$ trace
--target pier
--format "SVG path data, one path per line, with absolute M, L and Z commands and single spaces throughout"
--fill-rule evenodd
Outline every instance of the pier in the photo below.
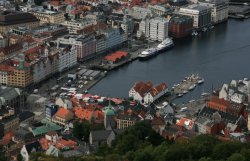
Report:
M 185 77 L 185 79 L 179 84 L 173 86 L 172 89 L 173 94 L 178 95 L 179 97 L 183 95 L 184 94 L 188 93 L 188 91 L 192 90 L 197 86 L 195 85 L 203 83 L 204 79 L 203 79 L 197 75 L 193 74 L 191 76 Z

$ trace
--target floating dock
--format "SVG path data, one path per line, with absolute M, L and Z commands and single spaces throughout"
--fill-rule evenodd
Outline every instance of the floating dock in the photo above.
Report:
M 172 89 L 173 94 L 178 95 L 180 97 L 185 94 L 192 90 L 199 84 L 203 83 L 204 81 L 204 79 L 200 77 L 196 74 L 192 74 L 191 76 L 185 77 L 185 79 L 179 84 L 173 86 Z

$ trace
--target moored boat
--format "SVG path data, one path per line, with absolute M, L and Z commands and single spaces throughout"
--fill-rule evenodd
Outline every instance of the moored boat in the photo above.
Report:
M 159 44 L 156 48 L 158 51 L 162 51 L 170 48 L 174 46 L 173 40 L 169 38 L 166 39 Z
M 138 56 L 140 60 L 144 60 L 156 55 L 157 53 L 157 49 L 155 48 L 150 48 L 148 49 L 147 49 L 141 52 L 142 53 L 138 55 L 140 56 Z
M 198 84 L 200 84 L 204 83 L 204 79 L 202 78 L 198 80 Z

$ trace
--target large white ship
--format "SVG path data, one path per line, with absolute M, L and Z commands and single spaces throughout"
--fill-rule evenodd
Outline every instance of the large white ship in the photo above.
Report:
M 147 50 L 140 52 L 142 53 L 138 55 L 140 56 L 138 56 L 140 60 L 143 60 L 151 57 L 155 55 L 156 55 L 158 50 L 155 48 L 148 48 L 150 49 L 145 49 Z
M 166 39 L 160 43 L 157 47 L 157 50 L 160 51 L 168 49 L 172 47 L 173 47 L 174 44 L 172 39 L 168 38 Z

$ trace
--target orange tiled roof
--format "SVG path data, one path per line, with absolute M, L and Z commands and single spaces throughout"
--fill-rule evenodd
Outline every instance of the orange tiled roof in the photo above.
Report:
M 115 62 L 116 61 L 119 59 L 124 58 L 122 57 L 127 57 L 128 55 L 128 53 L 123 51 L 118 51 L 114 53 L 106 56 L 105 57 L 104 59 L 106 60 Z
M 79 119 L 90 121 L 92 117 L 93 117 L 98 120 L 102 120 L 104 119 L 104 115 L 102 111 L 100 110 L 92 110 L 86 109 L 79 107 L 74 110 L 76 117 L 81 118 Z
M 63 147 L 68 147 L 74 149 L 77 145 L 77 143 L 76 142 L 72 140 L 67 140 L 61 139 L 56 143 L 55 147 L 56 145 L 56 148 L 61 149 L 65 148 Z
M 228 107 L 229 105 L 229 101 L 222 99 L 221 99 L 218 97 L 217 96 L 213 96 L 207 104 L 209 105 L 207 106 L 212 105 L 217 105 L 225 107 Z
M 150 82 L 145 83 L 141 81 L 139 82 L 137 82 L 134 87 L 134 90 L 140 94 L 141 96 L 145 96 L 143 95 L 150 90 L 153 86 L 154 85 Z
M 167 85 L 164 83 L 162 83 L 157 86 L 151 89 L 150 92 L 152 96 L 155 96 L 164 90 L 168 89 L 167 88 Z
M 55 116 L 57 116 L 61 118 L 64 118 L 72 112 L 64 108 L 58 108 L 60 109 L 56 112 Z
M 181 118 L 180 120 L 176 122 L 176 125 L 187 128 L 188 129 L 192 129 L 194 124 L 194 121 L 191 120 L 187 118 Z

